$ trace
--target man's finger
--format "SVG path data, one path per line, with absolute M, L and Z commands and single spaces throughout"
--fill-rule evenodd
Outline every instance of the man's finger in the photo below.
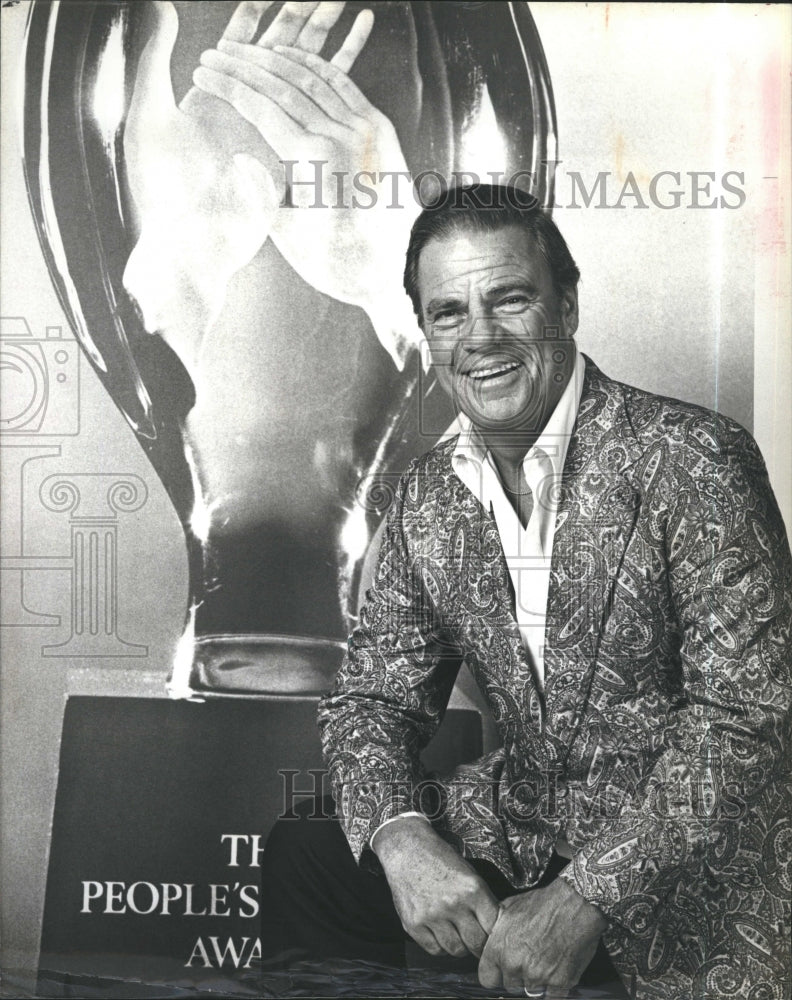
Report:
M 466 915 L 456 919 L 455 923 L 459 934 L 468 952 L 480 958 L 488 938 L 488 935 L 481 926 L 478 920 L 472 915 Z
M 499 916 L 500 910 L 499 904 L 491 892 L 487 889 L 486 893 L 482 893 L 475 907 L 475 915 L 477 920 L 487 937 L 492 933 Z
M 286 2 L 273 21 L 259 40 L 258 44 L 267 47 L 273 47 L 278 44 L 289 45 L 295 45 L 307 21 L 319 5 L 319 2 L 295 2 L 291 0 Z
M 488 940 L 479 961 L 478 972 L 479 983 L 485 988 L 490 989 L 494 989 L 501 985 L 501 972 L 498 953 Z
M 300 88 L 282 77 L 247 60 L 241 60 L 215 50 L 209 50 L 201 55 L 201 65 L 233 78 L 279 107 L 304 130 L 343 140 L 348 133 L 341 124 L 326 113 L 319 104 L 306 96 Z M 269 137 L 264 132 L 264 136 L 269 142 Z
M 323 47 L 330 31 L 340 17 L 346 5 L 346 0 L 327 0 L 327 2 L 322 2 L 306 23 L 295 44 L 304 51 L 318 54 Z
M 277 46 L 275 51 L 280 54 L 307 67 L 313 71 L 332 88 L 335 93 L 340 96 L 349 109 L 359 116 L 364 117 L 374 111 L 373 107 L 350 77 L 333 65 L 320 57 L 310 53 L 306 53 L 297 48 Z
M 274 0 L 243 0 L 238 5 L 222 35 L 222 39 L 237 42 L 250 42 L 255 35 L 262 15 L 271 6 Z
M 356 18 L 350 31 L 339 50 L 332 59 L 331 63 L 344 73 L 348 73 L 368 40 L 374 23 L 374 13 L 367 9 L 360 12 Z
M 424 925 L 421 925 L 408 933 L 416 943 L 428 953 L 434 955 L 439 955 L 443 954 L 443 949 L 431 929 Z
M 431 929 L 442 948 L 446 953 L 454 957 L 462 957 L 468 954 L 469 952 L 456 927 L 450 921 L 444 920 L 438 920 L 432 924 Z
M 323 113 L 340 124 L 349 124 L 350 112 L 348 106 L 328 84 L 317 74 L 302 63 L 290 59 L 280 53 L 254 46 L 226 42 L 222 42 L 218 45 L 220 52 L 239 61 L 245 62 L 273 74 L 296 89 L 301 100 L 309 100 L 319 107 Z M 232 69 L 224 70 L 223 65 L 207 63 L 220 71 L 237 72 Z M 244 77 L 248 82 L 255 86 L 253 73 Z M 290 105 L 287 110 L 293 117 L 298 118 Z M 266 90 L 267 95 L 276 100 L 276 95 Z M 266 85 L 262 77 L 260 81 L 261 87 Z M 216 57 L 206 54 L 210 60 Z M 245 70 L 240 65 L 240 73 Z
M 288 158 L 293 148 L 290 144 L 304 136 L 304 130 L 272 100 L 256 91 L 241 81 L 205 66 L 198 66 L 194 72 L 193 81 L 197 87 L 225 101 L 233 107 L 248 121 L 255 126 L 279 156 Z
M 502 982 L 505 989 L 511 992 L 519 993 L 524 990 L 522 971 L 518 964 L 513 966 L 501 969 Z M 530 986 L 525 988 L 542 995 L 543 991 L 542 987 L 534 988 Z

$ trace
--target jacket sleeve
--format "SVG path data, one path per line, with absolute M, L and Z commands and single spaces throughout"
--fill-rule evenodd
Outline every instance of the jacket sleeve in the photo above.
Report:
M 790 730 L 792 607 L 792 563 L 785 531 L 760 454 L 752 438 L 734 422 L 724 421 L 710 449 L 678 441 L 668 447 L 664 471 L 652 493 L 644 498 L 661 539 L 669 589 L 681 628 L 680 657 L 684 680 L 684 697 L 672 716 L 651 771 L 598 835 L 581 849 L 561 876 L 615 922 L 636 934 L 646 934 L 652 911 L 680 885 L 695 883 L 705 869 L 722 884 L 756 882 L 749 857 L 760 857 L 769 828 L 783 821 L 782 799 Z
M 426 585 L 427 579 L 441 570 L 407 542 L 405 527 L 406 495 L 419 472 L 412 470 L 401 479 L 389 513 L 373 584 L 367 595 L 332 692 L 320 702 L 318 718 L 325 758 L 341 822 L 357 861 L 375 831 L 386 820 L 422 805 L 413 795 L 422 778 L 420 752 L 432 737 L 442 720 L 461 661 L 458 649 L 447 641 Z M 421 521 L 420 501 L 412 501 L 412 522 Z

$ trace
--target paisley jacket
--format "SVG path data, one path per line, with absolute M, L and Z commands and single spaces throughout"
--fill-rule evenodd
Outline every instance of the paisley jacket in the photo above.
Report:
M 789 757 L 792 612 L 792 561 L 782 521 L 756 444 L 738 424 L 700 407 L 650 394 L 608 379 L 587 359 L 583 394 L 560 485 L 545 638 L 545 691 L 539 691 L 522 648 L 510 580 L 495 521 L 452 471 L 453 438 L 419 458 L 401 479 L 391 508 L 374 581 L 332 692 L 320 705 L 319 721 L 335 796 L 352 851 L 360 859 L 376 826 L 398 812 L 420 807 L 465 856 L 492 861 L 518 889 L 538 882 L 561 830 L 575 853 L 562 876 L 612 921 L 604 940 L 623 979 L 638 997 L 781 999 L 790 989 L 789 943 L 792 854 Z M 469 665 L 492 709 L 503 748 L 438 780 L 423 775 L 418 756 L 439 725 L 461 660 Z

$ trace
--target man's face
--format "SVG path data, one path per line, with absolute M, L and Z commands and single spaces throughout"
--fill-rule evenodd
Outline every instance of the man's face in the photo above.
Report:
M 443 239 L 431 239 L 420 253 L 418 275 L 422 325 L 441 384 L 491 445 L 515 443 L 521 439 L 538 436 L 567 385 L 574 369 L 575 352 L 571 340 L 577 328 L 577 294 L 573 288 L 559 296 L 554 289 L 550 271 L 529 233 L 515 226 L 485 233 L 462 230 Z

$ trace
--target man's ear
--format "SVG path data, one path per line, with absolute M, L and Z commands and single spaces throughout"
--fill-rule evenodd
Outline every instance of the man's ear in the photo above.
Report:
M 562 320 L 564 324 L 564 329 L 566 337 L 573 337 L 578 328 L 579 319 L 577 285 L 565 288 L 562 294 L 560 303 Z

